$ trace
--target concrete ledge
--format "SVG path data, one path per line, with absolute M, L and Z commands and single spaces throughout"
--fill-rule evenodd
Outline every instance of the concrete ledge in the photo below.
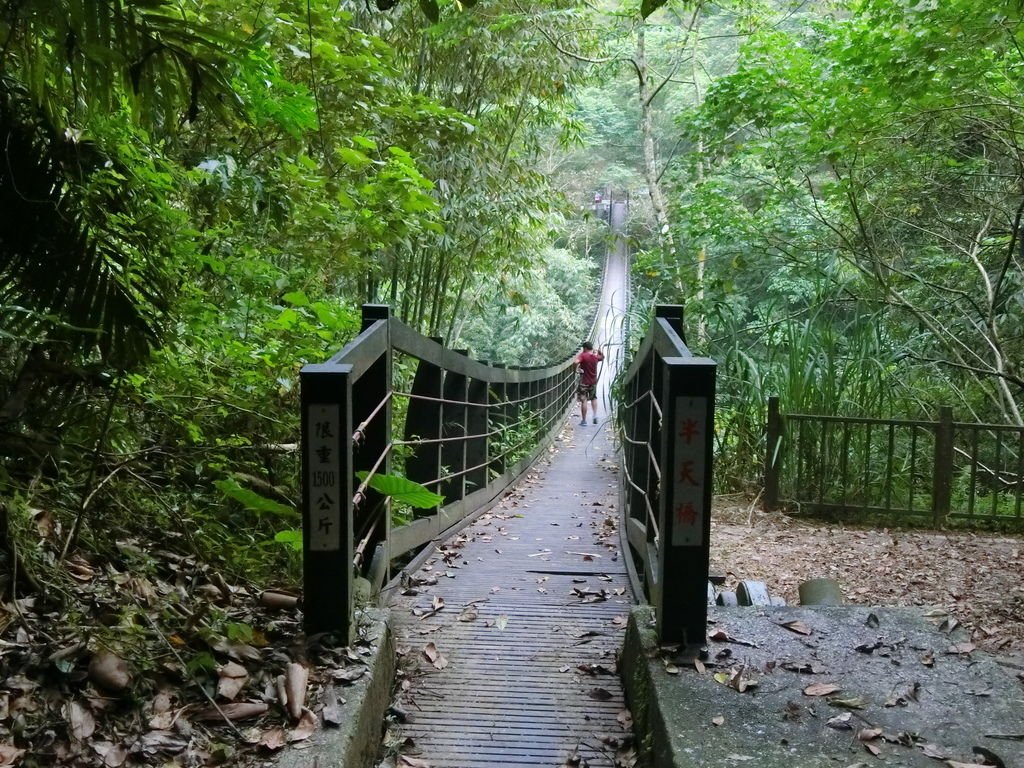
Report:
M 974 649 L 961 638 L 945 634 L 919 610 L 851 607 L 709 608 L 709 631 L 730 639 L 709 642 L 705 671 L 658 648 L 650 607 L 638 607 L 631 612 L 620 667 L 642 754 L 651 768 L 827 768 L 876 763 L 918 768 L 934 768 L 945 760 L 973 764 L 976 753 L 996 755 L 1006 768 L 1023 768 L 1024 687 L 991 657 Z M 815 683 L 836 685 L 836 690 L 815 696 L 803 692 Z M 750 682 L 742 692 L 727 684 L 730 673 Z M 782 624 L 799 621 L 799 633 Z
M 305 747 L 288 749 L 275 764 L 280 768 L 369 768 L 375 764 L 381 744 L 381 731 L 384 714 L 391 701 L 391 689 L 394 681 L 396 657 L 389 619 L 391 613 L 386 609 L 367 609 L 357 614 L 357 628 L 359 639 L 370 642 L 371 654 L 366 657 L 367 672 L 351 685 L 337 688 L 338 695 L 346 700 L 341 709 L 345 719 L 339 727 L 321 725 Z

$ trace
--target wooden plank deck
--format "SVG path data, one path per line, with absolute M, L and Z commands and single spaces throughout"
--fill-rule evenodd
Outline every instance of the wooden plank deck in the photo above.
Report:
M 603 407 L 599 425 L 579 426 L 577 417 L 571 418 L 549 454 L 514 491 L 462 532 L 439 546 L 421 570 L 409 576 L 412 588 L 392 598 L 394 630 L 405 676 L 399 705 L 409 716 L 387 740 L 411 739 L 402 750 L 436 768 L 556 766 L 616 766 L 616 751 L 628 766 L 630 724 L 615 661 L 633 596 L 619 551 L 618 468 Z

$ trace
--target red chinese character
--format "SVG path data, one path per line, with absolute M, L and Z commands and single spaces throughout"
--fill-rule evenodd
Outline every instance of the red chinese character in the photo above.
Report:
M 697 523 L 697 512 L 692 503 L 688 502 L 686 503 L 677 505 L 676 510 L 676 520 L 677 524 L 682 524 L 693 527 Z
M 684 421 L 680 431 L 679 436 L 685 440 L 687 444 L 691 443 L 694 437 L 698 435 L 700 431 L 698 420 L 690 418 Z
M 679 481 L 694 486 L 699 486 L 700 482 L 693 475 L 695 461 L 691 460 L 687 460 L 682 462 L 680 469 Z

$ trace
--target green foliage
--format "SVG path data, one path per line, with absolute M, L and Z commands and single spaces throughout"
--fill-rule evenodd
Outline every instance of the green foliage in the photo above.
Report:
M 478 358 L 522 365 L 544 365 L 568 357 L 579 345 L 589 331 L 598 295 L 598 268 L 592 259 L 579 258 L 564 250 L 549 248 L 540 255 L 530 271 L 519 280 L 500 278 L 493 287 L 491 295 L 481 298 L 472 318 L 467 322 L 461 339 Z M 603 240 L 598 240 L 599 250 L 603 251 Z
M 641 254 L 634 266 L 639 290 L 653 297 L 683 286 L 689 318 L 702 318 L 703 334 L 690 334 L 700 351 L 721 361 L 722 455 L 736 467 L 716 475 L 748 488 L 759 482 L 764 399 L 779 393 L 785 410 L 915 417 L 946 403 L 978 419 L 1020 423 L 1020 378 L 1012 361 L 1020 355 L 1021 306 L 1009 300 L 1020 288 L 1019 246 L 1024 164 L 1014 127 L 1021 85 L 1018 69 L 1021 20 L 1018 4 L 930 3 L 870 0 L 845 2 L 799 15 L 768 3 L 733 18 L 708 13 L 705 34 L 743 33 L 735 64 L 716 58 L 703 98 L 679 113 L 683 154 L 665 176 L 679 260 L 667 264 Z M 698 285 L 697 264 L 706 268 Z
M 368 482 L 368 486 L 386 496 L 390 497 L 396 502 L 421 509 L 432 509 L 444 503 L 444 496 L 432 492 L 420 484 L 400 476 L 384 474 L 375 474 L 371 477 L 367 471 L 360 471 L 355 474 L 361 482 Z
M 214 485 L 226 496 L 242 504 L 246 509 L 259 513 L 265 513 L 289 519 L 295 519 L 299 517 L 299 513 L 293 508 L 280 503 L 261 495 L 250 489 L 242 487 L 236 480 L 231 478 L 223 480 L 215 481 Z

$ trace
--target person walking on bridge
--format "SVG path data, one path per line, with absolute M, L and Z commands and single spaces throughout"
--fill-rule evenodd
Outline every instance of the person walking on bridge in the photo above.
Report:
M 588 401 L 592 407 L 593 423 L 597 424 L 597 408 L 596 385 L 598 377 L 598 363 L 604 360 L 604 354 L 599 351 L 594 351 L 593 344 L 589 341 L 585 341 L 582 345 L 582 350 L 576 358 L 576 368 L 579 374 L 579 382 L 577 392 L 577 398 L 580 404 L 581 416 L 580 426 L 585 426 L 587 423 Z

